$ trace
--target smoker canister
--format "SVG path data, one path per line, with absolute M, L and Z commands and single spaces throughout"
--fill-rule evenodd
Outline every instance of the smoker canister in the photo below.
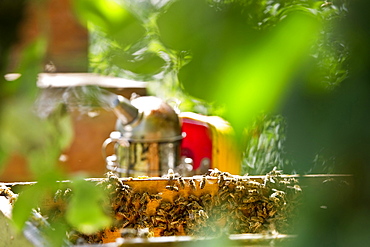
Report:
M 109 138 L 104 142 L 103 147 L 104 153 L 108 143 L 114 143 L 114 150 L 115 154 L 106 157 L 107 168 L 116 172 L 122 177 L 151 176 L 160 176 L 167 173 L 168 169 L 174 169 L 178 166 L 180 159 L 180 149 L 181 141 L 183 137 L 179 117 L 172 107 L 158 97 L 148 96 L 135 98 L 131 102 L 124 98 L 119 96 L 113 105 L 114 111 L 118 118 L 116 125 L 116 131 L 112 132 Z

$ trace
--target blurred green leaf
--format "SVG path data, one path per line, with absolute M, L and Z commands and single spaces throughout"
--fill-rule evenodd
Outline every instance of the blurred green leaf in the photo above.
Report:
M 26 189 L 20 193 L 13 207 L 12 215 L 12 219 L 15 226 L 18 231 L 22 230 L 26 222 L 29 218 L 31 214 L 32 209 L 35 209 L 44 202 L 46 196 L 50 195 L 55 192 L 58 187 L 57 181 L 62 180 L 63 176 L 58 170 L 54 170 L 52 171 L 43 173 L 39 178 L 38 182 L 30 186 Z
M 291 12 L 282 22 L 277 24 L 275 28 L 268 32 L 258 33 L 242 23 L 242 16 L 237 9 L 230 8 L 226 12 L 229 22 L 220 24 L 222 18 L 215 18 L 215 13 L 211 13 L 206 23 L 212 23 L 211 28 L 189 24 L 189 29 L 194 26 L 194 33 L 205 36 L 198 39 L 186 32 L 181 38 L 183 46 L 191 48 L 193 56 L 192 61 L 183 67 L 179 73 L 179 78 L 187 91 L 192 95 L 212 102 L 215 101 L 227 107 L 226 117 L 233 125 L 239 133 L 253 121 L 256 116 L 264 111 L 269 112 L 276 108 L 290 86 L 295 72 L 304 65 L 308 57 L 310 48 L 317 37 L 321 25 L 313 16 L 302 11 Z M 207 12 L 203 13 L 202 19 L 207 17 Z M 209 7 L 204 7 L 209 11 Z M 191 19 L 199 20 L 195 17 Z
M 57 140 L 59 141 L 59 145 L 60 149 L 63 149 L 69 146 L 73 140 L 74 134 L 74 132 L 71 117 L 70 115 L 63 115 L 56 120 L 57 122 L 57 126 L 58 126 L 56 131 L 59 132 L 59 135 Z
M 121 48 L 123 49 L 132 44 L 144 35 L 145 30 L 139 21 L 130 12 L 115 1 L 111 0 L 96 0 L 92 1 L 86 0 L 77 0 L 72 2 L 77 16 L 82 22 L 89 26 L 92 30 L 97 29 L 107 34 L 109 39 L 118 42 Z
M 211 34 L 220 24 L 221 16 L 217 14 L 211 6 L 205 1 L 190 0 L 188 1 L 176 1 L 169 7 L 170 8 L 157 19 L 161 39 L 169 48 L 177 50 L 188 50 L 198 46 L 203 46 L 205 42 L 213 43 Z
M 19 73 L 21 76 L 17 79 L 13 81 L 3 81 L 1 87 L 2 85 L 2 90 L 1 95 L 3 95 L 5 100 L 11 96 L 19 96 L 26 97 L 30 100 L 34 100 L 37 92 L 37 88 L 36 84 L 38 73 L 42 70 L 41 63 L 45 55 L 47 45 L 47 41 L 45 37 L 39 36 L 36 40 L 30 43 L 22 50 L 20 59 L 16 69 L 15 73 Z
M 248 48 L 239 50 L 223 63 L 223 68 L 219 75 L 219 80 L 214 82 L 216 91 L 209 93 L 214 94 L 215 98 L 226 105 L 228 109 L 227 113 L 227 117 L 239 133 L 247 126 L 262 112 L 270 112 L 278 108 L 284 98 L 284 92 L 288 92 L 296 72 L 300 70 L 308 59 L 309 51 L 320 30 L 320 24 L 313 18 L 309 15 L 298 12 L 287 17 L 278 25 L 275 30 L 260 40 L 259 44 L 253 47 L 253 50 Z
M 46 189 L 38 184 L 36 184 L 21 193 L 18 197 L 13 207 L 12 214 L 12 219 L 17 230 L 20 231 L 22 230 L 24 226 L 26 221 L 29 219 L 32 209 L 36 208 L 38 204 L 41 200 Z
M 2 130 L 2 135 L 0 135 L 0 161 L 3 166 L 8 155 L 15 153 L 22 153 L 27 155 L 31 146 L 33 150 L 42 143 L 39 132 L 42 128 L 39 123 L 34 114 L 32 106 L 36 97 L 38 90 L 36 84 L 37 76 L 41 69 L 41 63 L 44 57 L 46 50 L 46 37 L 40 36 L 31 42 L 22 50 L 20 59 L 15 71 L 21 75 L 18 79 L 11 81 L 1 81 L 1 106 L 0 127 Z
M 4 153 L 17 153 L 23 155 L 27 159 L 31 173 L 36 178 L 43 173 L 53 170 L 55 168 L 62 149 L 66 147 L 72 140 L 73 132 L 69 116 L 62 116 L 60 112 L 56 112 L 48 119 L 40 119 L 36 114 L 34 110 L 33 104 L 29 102 L 29 98 L 24 98 L 8 99 L 8 104 L 3 107 L 3 116 L 0 125 L 3 131 L 0 137 L 0 146 Z
M 129 11 L 125 2 L 106 1 L 90 1 L 78 0 L 75 5 L 75 9 L 78 16 L 88 22 L 91 34 L 90 59 L 93 72 L 102 74 L 128 77 L 137 75 L 139 80 L 146 79 L 161 72 L 166 62 L 164 57 L 162 56 L 164 47 L 160 45 L 156 38 L 156 31 L 154 17 L 148 18 L 144 20 L 133 14 L 136 11 Z M 152 46 L 156 46 L 155 50 Z M 115 13 L 111 14 L 112 10 Z
M 66 213 L 66 218 L 68 223 L 73 227 L 79 231 L 86 234 L 91 234 L 106 227 L 108 227 L 111 222 L 111 219 L 104 212 L 103 208 L 105 197 L 103 190 L 98 187 L 93 183 L 80 178 L 78 178 L 73 180 L 72 186 L 73 188 L 73 194 Z
M 67 224 L 64 223 L 66 222 L 59 221 L 55 221 L 57 222 L 52 222 L 49 227 L 44 230 L 45 234 L 46 237 L 50 246 L 61 247 L 59 246 L 64 246 L 66 245 L 65 241 L 66 237 L 66 233 L 67 233 L 69 229 Z
M 250 128 L 248 128 L 244 136 L 244 140 L 246 148 L 243 154 L 242 167 L 242 174 L 258 175 L 262 174 L 266 174 L 275 167 L 279 170 L 284 170 L 284 172 L 289 172 L 290 164 L 286 157 L 285 145 L 286 135 L 286 120 L 280 115 L 267 115 L 263 114 L 256 119 L 256 120 Z
M 74 9 L 77 13 L 77 17 L 81 19 L 81 21 L 86 22 L 88 21 L 100 27 L 105 31 L 109 31 L 118 30 L 121 28 L 120 25 L 125 18 L 130 14 L 118 4 L 114 1 L 109 0 L 107 1 L 98 0 L 94 1 L 82 0 L 78 0 L 73 2 L 74 6 Z
M 119 51 L 112 56 L 111 63 L 117 66 L 138 74 L 154 74 L 159 73 L 164 65 L 164 60 L 159 56 L 157 52 L 153 52 L 149 51 L 145 48 L 142 49 L 133 54 L 131 54 L 128 52 Z

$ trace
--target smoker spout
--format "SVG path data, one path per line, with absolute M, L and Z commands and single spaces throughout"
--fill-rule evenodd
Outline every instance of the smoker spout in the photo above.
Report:
M 132 122 L 137 118 L 139 114 L 139 110 L 134 106 L 131 104 L 129 100 L 120 95 L 117 95 L 116 99 L 113 100 L 112 105 L 113 107 L 113 111 L 117 117 L 121 122 L 122 126 L 128 124 Z

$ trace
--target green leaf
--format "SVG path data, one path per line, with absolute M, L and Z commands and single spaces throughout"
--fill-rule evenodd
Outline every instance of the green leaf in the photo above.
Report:
M 159 57 L 157 53 L 148 51 L 146 51 L 142 54 L 138 55 L 134 55 L 121 51 L 120 55 L 119 53 L 112 57 L 111 63 L 115 65 L 130 71 L 134 73 L 141 74 L 152 74 L 159 73 L 161 69 L 164 65 L 164 60 Z
M 192 0 L 187 0 L 185 1 L 177 1 L 171 5 L 169 9 L 158 18 L 158 24 L 161 40 L 169 47 L 180 51 L 185 50 L 193 49 L 200 46 L 206 48 L 205 44 L 207 43 L 211 45 L 213 41 L 213 37 L 212 32 L 217 31 L 217 29 L 220 25 L 221 18 L 221 14 L 216 12 L 206 1 Z
M 275 30 L 261 39 L 258 45 L 254 46 L 253 50 L 249 48 L 241 49 L 234 52 L 223 64 L 223 68 L 219 75 L 219 79 L 215 82 L 216 86 L 216 90 L 212 92 L 215 98 L 224 103 L 228 109 L 227 116 L 239 133 L 254 120 L 256 116 L 262 112 L 270 112 L 277 109 L 284 98 L 284 92 L 288 92 L 293 83 L 293 79 L 297 71 L 301 70 L 306 63 L 309 57 L 310 47 L 317 38 L 320 28 L 319 22 L 314 18 L 302 12 L 298 12 L 292 14 L 279 24 Z M 225 91 L 229 96 L 225 98 Z
M 64 223 L 66 222 L 61 221 L 57 221 L 55 222 L 51 222 L 50 227 L 44 229 L 46 238 L 48 239 L 48 243 L 52 246 L 58 247 L 63 246 L 65 246 L 65 242 L 66 234 L 67 233 L 69 229 L 67 224 Z
M 38 208 L 44 202 L 43 200 L 49 195 L 56 191 L 58 187 L 57 181 L 60 181 L 64 177 L 62 173 L 56 170 L 51 171 L 42 173 L 37 183 L 31 185 L 26 189 L 20 193 L 14 205 L 12 213 L 12 219 L 15 226 L 18 231 L 22 230 L 24 226 L 26 221 L 29 219 L 32 209 Z
M 57 119 L 59 128 L 59 131 L 60 135 L 58 136 L 59 146 L 62 150 L 63 149 L 69 146 L 72 141 L 74 136 L 74 132 L 71 120 L 71 116 L 67 115 L 60 117 Z
M 92 183 L 79 178 L 73 180 L 73 194 L 66 213 L 66 218 L 68 223 L 79 231 L 86 234 L 91 234 L 97 231 L 109 226 L 112 220 L 104 213 L 102 205 L 104 201 L 105 195 L 103 191 L 98 187 Z
M 20 58 L 16 68 L 14 72 L 22 75 L 15 80 L 11 81 L 1 81 L 3 82 L 1 95 L 8 97 L 15 96 L 15 95 L 25 97 L 29 99 L 33 100 L 35 96 L 37 91 L 37 87 L 36 83 L 38 74 L 41 70 L 41 64 L 46 52 L 47 43 L 47 39 L 43 36 L 39 36 L 32 42 L 31 42 L 22 50 Z
M 38 204 L 41 200 L 44 190 L 45 189 L 41 187 L 37 184 L 33 185 L 33 186 L 19 194 L 19 195 L 14 205 L 12 212 L 12 219 L 15 226 L 16 230 L 20 231 L 22 230 L 24 226 L 26 221 L 29 219 L 32 209 L 36 208 Z
M 93 29 L 98 29 L 108 35 L 109 39 L 116 40 L 124 47 L 134 42 L 144 35 L 144 29 L 138 20 L 127 10 L 115 1 L 111 0 L 96 0 L 92 1 L 88 0 L 77 0 L 72 2 L 76 14 L 82 23 L 84 23 Z
M 243 132 L 243 129 L 252 123 L 256 116 L 263 112 L 270 112 L 277 109 L 285 94 L 292 85 L 296 72 L 303 68 L 309 57 L 310 48 L 316 39 L 321 25 L 314 16 L 306 11 L 293 11 L 271 30 L 257 32 L 246 25 L 237 24 L 243 16 L 235 8 L 224 12 L 233 20 L 219 24 L 215 21 L 211 29 L 217 29 L 211 32 L 204 30 L 210 35 L 206 45 L 204 39 L 195 46 L 190 40 L 187 44 L 193 53 L 193 60 L 183 67 L 179 73 L 179 79 L 190 94 L 200 98 L 226 106 L 226 113 L 224 117 L 231 122 L 239 135 Z M 200 32 L 203 30 L 195 30 Z M 184 39 L 183 44 L 186 44 Z

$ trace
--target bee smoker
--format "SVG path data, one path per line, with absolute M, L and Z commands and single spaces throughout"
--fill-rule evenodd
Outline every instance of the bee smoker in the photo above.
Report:
M 179 165 L 180 157 L 180 148 L 182 137 L 181 123 L 178 116 L 172 107 L 159 98 L 152 96 L 145 96 L 136 98 L 131 101 L 118 94 L 112 103 L 113 110 L 117 118 L 116 127 L 116 131 L 111 132 L 110 137 L 105 140 L 103 144 L 103 154 L 106 160 L 107 168 L 112 171 L 123 177 L 150 176 L 160 176 L 167 173 L 168 169 L 174 169 Z M 107 146 L 111 143 L 114 144 L 114 154 L 109 156 L 106 155 Z

